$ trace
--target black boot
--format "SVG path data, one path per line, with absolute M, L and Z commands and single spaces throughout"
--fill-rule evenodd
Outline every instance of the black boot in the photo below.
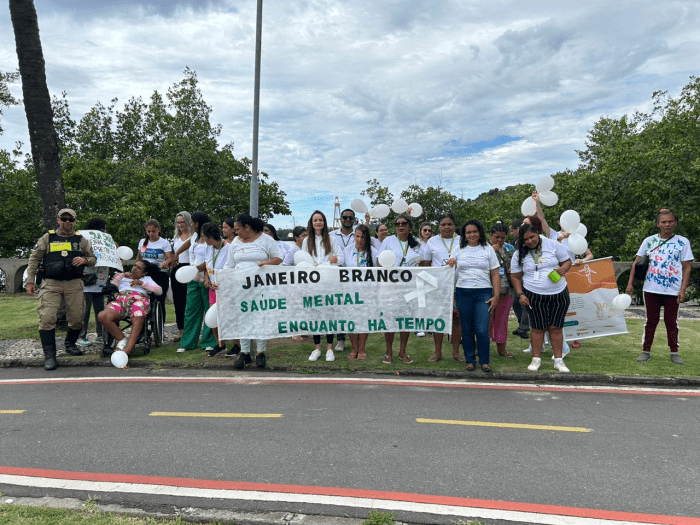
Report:
M 81 329 L 74 329 L 68 328 L 66 337 L 64 341 L 65 345 L 65 349 L 68 354 L 74 356 L 78 356 L 83 355 L 82 351 L 76 347 L 76 342 L 80 333 Z
M 40 337 L 45 359 L 44 369 L 48 371 L 57 369 L 56 354 L 55 329 L 50 330 L 39 330 Z

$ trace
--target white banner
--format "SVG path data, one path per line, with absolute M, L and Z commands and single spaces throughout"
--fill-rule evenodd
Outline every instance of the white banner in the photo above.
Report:
M 123 268 L 121 259 L 117 256 L 116 251 L 117 247 L 111 235 L 97 230 L 81 230 L 78 232 L 89 240 L 93 251 L 97 258 L 96 267 L 110 267 L 122 272 Z
M 347 268 L 326 266 L 305 267 L 264 266 L 256 268 L 217 270 L 218 289 L 217 294 L 218 326 L 221 339 L 228 340 L 236 338 L 265 339 L 288 337 L 299 334 L 398 332 L 403 331 L 426 331 L 451 334 L 455 269 L 449 267 L 389 268 Z
M 611 257 L 589 261 L 585 263 L 573 266 L 566 276 L 571 302 L 566 318 L 564 328 L 564 336 L 567 341 L 628 333 L 627 327 L 623 311 L 614 309 L 612 305 L 612 300 L 619 295 Z

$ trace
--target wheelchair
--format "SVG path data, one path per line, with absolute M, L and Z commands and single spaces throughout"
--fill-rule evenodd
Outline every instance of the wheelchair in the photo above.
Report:
M 163 341 L 163 331 L 164 327 L 163 304 L 157 297 L 151 294 L 149 302 L 149 308 L 145 322 L 136 344 L 135 348 L 140 346 L 143 351 L 143 356 L 149 354 L 152 346 L 160 347 Z M 116 347 L 117 342 L 113 336 L 105 329 L 103 332 L 103 346 L 100 351 L 100 357 L 106 357 L 111 355 Z M 107 298 L 107 303 L 114 301 L 118 294 L 118 288 L 110 283 L 102 292 Z M 122 330 L 132 327 L 131 319 L 127 316 L 124 320 L 120 321 L 118 324 Z

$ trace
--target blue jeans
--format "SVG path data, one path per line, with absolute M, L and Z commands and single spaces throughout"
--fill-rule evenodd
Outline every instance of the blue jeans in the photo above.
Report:
M 476 364 L 475 352 L 478 348 L 479 362 L 482 366 L 490 363 L 490 341 L 488 332 L 490 317 L 487 301 L 493 296 L 493 288 L 474 289 L 466 288 L 456 288 L 456 296 L 457 308 L 459 312 L 462 331 L 462 343 L 467 364 Z M 475 347 L 475 337 L 476 339 L 476 350 Z

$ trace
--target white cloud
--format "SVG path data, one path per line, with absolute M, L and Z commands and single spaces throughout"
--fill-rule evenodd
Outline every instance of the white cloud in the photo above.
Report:
M 676 94 L 695 71 L 700 55 L 697 31 L 700 7 L 692 0 L 659 2 L 623 0 L 619 2 L 595 1 L 482 2 L 409 0 L 340 2 L 336 0 L 308 0 L 264 5 L 260 151 L 260 167 L 279 183 L 290 199 L 296 222 L 305 224 L 312 209 L 321 208 L 332 218 L 333 197 L 338 195 L 344 208 L 374 177 L 397 194 L 410 183 L 433 184 L 440 178 L 452 192 L 470 198 L 490 188 L 537 180 L 541 175 L 577 166 L 576 149 L 583 149 L 587 130 L 603 115 L 615 116 L 649 108 L 651 92 L 660 89 Z M 197 71 L 205 100 L 214 108 L 213 121 L 223 125 L 222 142 L 235 142 L 235 155 L 251 157 L 251 144 L 255 22 L 255 2 L 122 0 L 89 12 L 82 11 L 83 2 L 60 0 L 40 5 L 40 26 L 52 94 L 65 90 L 76 118 L 99 100 L 105 103 L 117 96 L 121 104 L 133 96 L 148 97 L 155 89 L 162 93 L 181 77 L 185 65 Z M 8 12 L 1 10 L 0 70 L 13 70 L 17 64 Z M 27 142 L 22 109 L 6 110 L 0 146 L 8 148 L 17 138 Z M 522 139 L 469 155 L 445 155 L 446 145 L 487 142 L 503 135 Z M 280 227 L 292 223 L 289 217 L 273 221 Z

